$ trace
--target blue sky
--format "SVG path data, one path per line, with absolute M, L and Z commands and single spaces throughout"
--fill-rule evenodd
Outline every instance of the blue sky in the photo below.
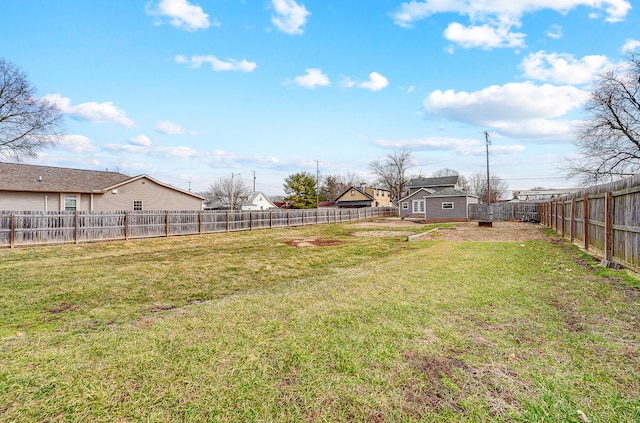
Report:
M 640 49 L 640 15 L 628 0 L 257 0 L 1 0 L 0 5 L 0 56 L 22 68 L 41 96 L 57 103 L 65 114 L 66 136 L 56 148 L 44 150 L 26 163 L 78 168 L 118 170 L 131 176 L 146 174 L 182 189 L 202 191 L 222 177 L 238 174 L 251 186 L 270 195 L 281 195 L 284 178 L 295 172 L 320 170 L 320 175 L 355 173 L 372 182 L 367 165 L 395 150 L 405 149 L 413 154 L 412 175 L 428 176 L 442 168 L 453 168 L 468 177 L 486 169 L 484 131 L 491 133 L 490 171 L 505 179 L 511 189 L 576 187 L 559 168 L 560 162 L 574 154 L 575 125 L 583 118 L 582 107 L 599 72 L 624 60 L 625 54 Z

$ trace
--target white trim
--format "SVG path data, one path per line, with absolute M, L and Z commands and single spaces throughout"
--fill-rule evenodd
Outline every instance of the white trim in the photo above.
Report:
M 454 208 L 454 202 L 445 202 L 443 201 L 441 206 L 443 210 L 453 210 Z M 446 204 L 446 208 L 445 206 Z

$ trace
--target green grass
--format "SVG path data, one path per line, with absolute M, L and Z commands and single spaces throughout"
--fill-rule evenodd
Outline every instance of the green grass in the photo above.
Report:
M 359 237 L 351 234 L 366 230 L 351 223 L 231 234 L 0 251 L 0 421 L 267 421 L 463 421 L 582 422 L 578 409 L 593 422 L 640 422 L 640 286 L 637 279 L 624 272 L 600 269 L 579 251 L 549 236 L 554 242 L 498 243 L 429 241 L 405 242 L 407 236 Z M 284 242 L 313 237 L 340 242 L 328 247 L 291 247 Z

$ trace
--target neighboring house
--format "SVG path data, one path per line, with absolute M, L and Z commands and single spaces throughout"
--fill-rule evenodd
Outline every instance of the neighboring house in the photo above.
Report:
M 469 219 L 469 204 L 474 204 L 479 202 L 478 197 L 456 189 L 448 188 L 438 191 L 433 189 L 421 188 L 405 197 L 399 201 L 399 216 L 402 218 L 418 218 L 436 221 L 457 221 Z
M 322 201 L 318 203 L 317 208 L 335 208 L 335 202 L 331 201 Z
M 158 181 L 147 175 L 132 177 L 116 172 L 87 170 L 9 163 L 0 163 L 0 210 L 41 211 L 104 211 L 139 210 L 201 210 L 204 198 L 193 193 L 176 188 Z
M 274 201 L 275 206 L 278 208 L 283 209 L 287 209 L 291 207 L 292 203 L 291 201 Z
M 259 211 L 263 210 L 274 209 L 278 207 L 262 192 L 255 192 L 250 194 L 247 199 L 243 201 L 241 208 L 242 211 Z
M 390 193 L 388 190 L 378 188 L 366 187 L 364 184 L 359 188 L 353 186 L 348 189 L 335 200 L 335 207 L 342 208 L 380 207 L 391 207 L 392 205 Z
M 440 191 L 449 188 L 462 191 L 463 187 L 460 182 L 460 176 L 454 176 L 437 177 L 427 178 L 422 177 L 411 179 L 408 185 L 408 193 L 409 195 L 417 191 L 422 188 L 433 189 L 431 190 Z

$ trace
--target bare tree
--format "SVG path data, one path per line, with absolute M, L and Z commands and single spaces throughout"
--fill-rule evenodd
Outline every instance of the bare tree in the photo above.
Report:
M 348 189 L 352 186 L 358 186 L 366 181 L 363 178 L 355 173 L 349 172 L 345 175 L 328 175 L 323 178 L 319 188 L 320 198 L 326 201 L 334 201 Z
M 238 174 L 233 174 L 230 176 L 224 176 L 219 178 L 214 184 L 209 187 L 208 191 L 204 195 L 207 199 L 210 205 L 216 204 L 217 203 L 222 205 L 222 208 L 233 210 L 240 209 L 242 205 L 243 200 L 246 200 L 251 191 L 251 190 L 244 180 L 238 177 Z
M 386 155 L 384 161 L 374 161 L 368 166 L 377 178 L 377 182 L 384 188 L 390 191 L 392 203 L 397 204 L 404 194 L 409 181 L 408 179 L 407 172 L 412 166 L 413 159 L 411 153 L 405 150 L 395 151 Z
M 55 104 L 39 99 L 35 95 L 35 90 L 27 80 L 26 74 L 15 65 L 3 59 L 0 59 L 0 158 L 18 162 L 27 157 L 34 157 L 39 149 L 54 145 L 61 137 L 63 120 L 61 112 Z
M 491 175 L 489 179 L 489 189 L 487 189 L 487 176 L 482 173 L 476 173 L 469 178 L 470 192 L 474 195 L 478 196 L 482 202 L 486 204 L 490 203 L 494 203 L 505 198 L 508 187 L 508 183 L 496 175 Z
M 470 192 L 471 188 L 469 182 L 465 176 L 461 174 L 456 170 L 448 168 L 444 168 L 433 172 L 432 177 L 459 176 L 459 184 L 461 185 L 464 192 Z
M 640 172 L 640 53 L 632 53 L 626 63 L 621 66 L 605 71 L 592 88 L 591 97 L 584 107 L 590 117 L 579 128 L 576 144 L 580 158 L 566 163 L 566 167 L 572 176 L 581 176 L 588 183 L 617 179 Z

